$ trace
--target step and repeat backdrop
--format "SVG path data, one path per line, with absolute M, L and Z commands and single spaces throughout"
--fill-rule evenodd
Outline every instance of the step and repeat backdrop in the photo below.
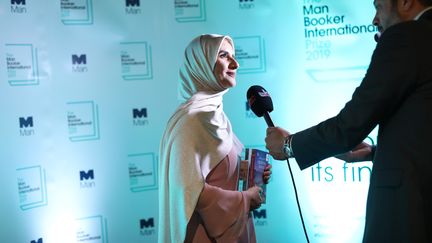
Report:
M 350 98 L 366 72 L 375 43 L 373 39 L 376 29 L 371 23 L 375 12 L 371 1 L 296 0 L 6 0 L 0 0 L 0 101 L 1 115 L 0 132 L 2 140 L 0 147 L 0 212 L 1 216 L 0 241 L 10 243 L 54 243 L 77 242 L 124 243 L 157 242 L 158 206 L 158 157 L 159 141 L 167 121 L 179 103 L 177 96 L 178 71 L 185 47 L 192 38 L 203 33 L 227 34 L 233 37 L 240 67 L 237 78 L 238 85 L 225 95 L 224 106 L 236 133 L 245 146 L 264 149 L 266 123 L 250 111 L 246 101 L 246 91 L 252 85 L 262 85 L 271 94 L 275 108 L 271 115 L 275 124 L 294 132 L 304 129 L 336 114 Z M 350 164 L 331 157 L 301 172 L 294 160 L 290 160 L 308 235 L 311 242 L 361 242 L 364 224 L 365 205 L 372 162 Z M 253 212 L 258 242 L 306 242 L 286 161 L 273 161 L 273 174 L 268 190 L 267 203 Z M 376 136 L 373 132 L 366 141 L 374 144 Z

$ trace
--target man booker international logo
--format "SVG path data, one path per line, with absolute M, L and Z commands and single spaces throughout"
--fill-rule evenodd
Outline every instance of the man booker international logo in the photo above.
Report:
M 84 141 L 93 140 L 97 140 L 100 138 L 99 129 L 98 106 L 92 101 L 78 101 L 74 102 L 68 102 L 67 105 L 68 106 L 67 115 L 69 138 L 72 142 Z
M 30 243 L 43 243 L 43 238 L 39 238 L 38 240 L 31 240 Z
M 23 14 L 27 13 L 26 2 L 26 0 L 11 0 L 11 13 Z
M 96 186 L 95 180 L 94 171 L 92 168 L 91 170 L 85 171 L 80 171 L 79 173 L 80 183 L 80 187 L 81 189 L 92 188 Z
M 93 13 L 92 0 L 61 0 L 61 20 L 63 24 L 68 25 L 93 25 Z
M 251 108 L 248 101 L 246 101 L 245 104 L 245 116 L 246 118 L 250 118 L 253 119 L 258 118 L 253 112 L 251 109 Z
M 140 219 L 139 223 L 140 227 L 140 234 L 147 237 L 156 235 L 155 225 L 154 218 L 155 217 L 151 217 L 151 218 L 144 219 Z
M 125 9 L 125 13 L 128 15 L 134 15 L 141 14 L 142 12 L 140 6 L 140 0 L 125 0 L 125 5 L 126 5 Z
M 94 215 L 96 216 L 91 216 L 77 219 L 75 223 L 76 223 L 76 242 L 89 242 L 106 243 L 108 242 L 107 221 L 103 216 L 99 215 Z
M 143 108 L 139 109 L 135 108 L 132 110 L 133 120 L 133 126 L 147 126 L 149 123 L 147 111 L 147 108 Z
M 132 192 L 138 192 L 157 189 L 157 162 L 154 153 L 140 153 L 136 154 L 128 154 L 128 166 L 129 174 L 130 188 Z
M 370 23 L 369 17 L 365 20 L 359 20 L 368 22 L 365 24 L 358 24 L 358 16 L 354 15 L 340 7 L 338 1 L 328 1 L 328 4 L 322 1 L 305 1 L 302 9 L 305 44 L 305 57 L 307 68 L 305 71 L 312 81 L 323 83 L 328 83 L 346 81 L 361 81 L 365 74 L 368 67 L 363 62 L 369 62 L 370 56 L 370 52 L 365 48 L 358 48 L 356 42 L 362 42 L 363 38 L 373 39 L 372 36 L 378 31 L 376 26 Z M 350 45 L 333 45 L 333 41 L 351 43 Z M 359 0 L 358 4 L 361 4 Z
M 236 58 L 239 63 L 241 67 L 238 72 L 239 74 L 258 73 L 262 73 L 266 71 L 266 58 L 264 41 L 261 36 L 247 36 L 243 37 L 237 37 L 233 39 L 236 44 Z
M 206 21 L 206 15 L 205 0 L 175 0 L 174 4 L 175 10 L 175 18 L 177 22 L 199 22 Z
M 239 0 L 239 8 L 242 9 L 251 9 L 255 7 L 254 0 Z
M 31 116 L 27 117 L 19 117 L 19 124 L 20 132 L 20 136 L 31 136 L 35 135 L 35 129 L 33 128 L 34 126 L 33 117 Z
M 19 200 L 19 206 L 22 210 L 26 210 L 47 205 L 47 198 L 46 181 L 45 170 L 40 166 L 34 166 L 30 167 L 25 167 L 16 169 L 17 173 L 17 180 Z
M 120 43 L 121 49 L 120 57 L 121 63 L 121 72 L 123 80 L 129 81 L 130 80 L 147 80 L 153 78 L 152 57 L 152 50 L 150 45 L 145 41 L 139 41 L 135 42 L 124 42 Z
M 252 212 L 254 220 L 255 226 L 259 227 L 262 226 L 266 226 L 268 225 L 267 218 L 267 210 L 262 208 L 254 210 Z
M 87 55 L 85 54 L 78 55 L 74 54 L 72 56 L 72 72 L 79 73 L 81 73 L 88 72 L 87 61 Z
M 33 47 L 33 44 L 6 44 L 6 66 L 8 81 L 11 86 L 37 85 L 39 84 L 38 61 L 37 49 Z

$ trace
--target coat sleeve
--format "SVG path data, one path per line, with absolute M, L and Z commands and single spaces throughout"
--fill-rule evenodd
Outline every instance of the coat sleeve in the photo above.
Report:
M 360 85 L 354 92 L 351 99 L 337 115 L 312 127 L 294 134 L 292 141 L 292 146 L 296 160 L 301 170 L 315 164 L 324 159 L 348 151 L 365 139 L 370 132 L 378 125 L 384 125 L 398 110 L 403 101 L 408 97 L 415 87 L 417 68 L 412 36 L 410 29 L 411 23 L 403 23 L 391 27 L 384 32 L 373 54 L 371 62 L 366 74 Z
M 244 193 L 237 191 L 224 190 L 218 187 L 210 185 L 206 183 L 197 204 L 196 210 L 200 215 L 207 231 L 211 237 L 216 238 L 220 237 L 224 234 L 228 234 L 231 236 L 224 235 L 225 238 L 236 238 L 241 234 L 244 229 L 248 219 L 249 207 L 249 200 L 246 200 Z

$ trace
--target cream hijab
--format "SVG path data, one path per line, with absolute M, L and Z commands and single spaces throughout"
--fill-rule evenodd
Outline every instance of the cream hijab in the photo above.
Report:
M 169 120 L 160 144 L 159 181 L 159 242 L 184 242 L 186 234 L 187 225 L 193 213 L 200 194 L 203 189 L 206 176 L 232 149 L 234 136 L 232 131 L 230 122 L 223 110 L 222 97 L 228 90 L 219 84 L 213 73 L 213 70 L 222 41 L 227 40 L 234 47 L 231 37 L 209 34 L 199 36 L 192 40 L 185 50 L 184 62 L 180 70 L 180 81 L 179 94 L 183 102 Z

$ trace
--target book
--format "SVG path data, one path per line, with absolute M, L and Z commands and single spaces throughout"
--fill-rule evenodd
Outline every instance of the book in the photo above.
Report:
M 246 148 L 245 153 L 245 160 L 241 160 L 239 166 L 239 178 L 238 189 L 241 191 L 247 190 L 249 188 L 254 186 L 258 186 L 262 188 L 262 192 L 261 196 L 263 200 L 263 205 L 266 201 L 266 185 L 263 178 L 264 169 L 265 169 L 269 162 L 269 153 L 258 149 L 254 149 Z
M 239 159 L 239 171 L 238 190 L 241 191 L 246 191 L 248 188 L 248 184 L 249 166 L 249 161 L 247 160 L 243 160 Z

